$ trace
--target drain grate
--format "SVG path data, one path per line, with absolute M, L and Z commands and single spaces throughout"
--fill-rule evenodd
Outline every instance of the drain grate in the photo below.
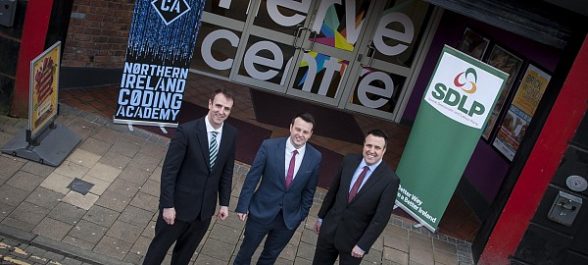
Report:
M 77 178 L 75 178 L 68 186 L 68 188 L 81 194 L 86 195 L 89 191 L 94 185 L 94 184 L 88 182 Z

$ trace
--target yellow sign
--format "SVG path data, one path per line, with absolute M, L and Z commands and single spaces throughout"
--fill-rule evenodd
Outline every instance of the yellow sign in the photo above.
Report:
M 546 73 L 542 71 L 538 68 L 532 65 L 529 65 L 515 96 L 512 104 L 520 109 L 529 116 L 533 116 L 536 109 L 546 89 L 551 77 Z
M 30 70 L 29 105 L 29 127 L 31 138 L 35 138 L 45 127 L 49 125 L 57 114 L 58 100 L 58 88 L 59 80 L 60 58 L 61 43 L 58 42 L 31 61 Z

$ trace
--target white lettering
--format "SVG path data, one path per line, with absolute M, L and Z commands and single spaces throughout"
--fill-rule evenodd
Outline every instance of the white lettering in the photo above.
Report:
M 388 74 L 383 72 L 377 71 L 369 73 L 362 79 L 358 85 L 357 91 L 357 95 L 360 102 L 363 105 L 370 108 L 376 109 L 386 104 L 392 96 L 394 91 L 394 85 L 393 81 Z M 371 85 L 372 81 L 380 81 L 384 83 L 384 89 Z M 376 95 L 382 97 L 374 100 L 370 99 L 367 95 L 368 93 Z M 362 71 L 362 76 L 368 70 L 364 69 Z
M 223 29 L 219 29 L 212 32 L 207 35 L 202 42 L 201 53 L 202 56 L 207 65 L 214 69 L 219 70 L 226 70 L 231 68 L 234 59 L 228 58 L 222 61 L 216 60 L 212 54 L 212 46 L 216 40 L 223 39 L 228 40 L 232 47 L 237 47 L 239 41 L 239 37 L 234 33 L 228 30 Z
M 268 0 L 266 5 L 268 13 L 273 21 L 282 26 L 287 27 L 294 26 L 304 21 L 306 17 L 299 14 L 295 14 L 289 17 L 284 15 L 279 11 L 278 7 L 282 7 L 297 11 L 302 13 L 307 14 L 309 10 L 311 2 L 310 0 L 295 1 L 289 0 L 288 1 L 284 0 L 280 1 L 274 0 Z
M 414 37 L 414 25 L 410 18 L 404 14 L 396 12 L 392 12 L 383 16 L 380 20 L 373 39 L 374 46 L 379 52 L 388 56 L 397 55 L 405 51 L 412 42 Z M 388 25 L 395 22 L 401 24 L 404 29 L 404 32 L 394 30 L 387 28 Z M 400 43 L 393 46 L 387 45 L 385 42 L 384 37 L 390 38 L 407 44 L 407 45 Z
M 273 70 L 268 70 L 264 72 L 260 71 L 256 69 L 255 64 L 258 64 L 270 68 L 280 70 L 283 65 L 283 54 L 279 47 L 275 43 L 268 41 L 259 41 L 251 46 L 247 51 L 243 59 L 244 66 L 247 73 L 252 77 L 259 80 L 268 80 L 276 76 L 280 72 Z M 257 56 L 258 53 L 263 50 L 267 50 L 271 53 L 273 58 L 268 58 Z

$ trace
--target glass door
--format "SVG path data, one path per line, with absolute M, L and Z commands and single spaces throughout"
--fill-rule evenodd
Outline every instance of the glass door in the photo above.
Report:
M 414 85 L 425 53 L 430 42 L 425 36 L 430 36 L 434 34 L 426 34 L 428 29 L 432 32 L 430 25 L 434 24 L 433 19 L 440 16 L 432 15 L 433 9 L 427 2 L 411 0 L 400 0 L 398 1 L 387 1 L 383 7 L 378 9 L 374 15 L 379 20 L 373 20 L 369 26 L 372 32 L 366 36 L 364 42 L 368 45 L 361 46 L 357 61 L 351 69 L 352 74 L 346 90 L 345 101 L 341 101 L 340 106 L 347 109 L 399 122 L 404 108 L 407 103 L 410 93 L 409 89 Z
M 354 61 L 360 49 L 362 37 L 365 33 L 369 15 L 381 1 L 369 0 L 342 0 L 338 1 L 316 1 L 313 10 L 312 23 L 307 27 L 301 29 L 301 43 L 296 47 L 300 52 L 299 58 L 293 68 L 291 81 L 287 93 L 292 95 L 309 99 L 330 105 L 337 106 L 345 88 L 346 81 L 349 77 L 349 70 Z
M 259 0 L 253 4 L 247 29 L 242 37 L 243 42 L 239 50 L 236 63 L 240 66 L 233 68 L 232 78 L 236 81 L 258 87 L 284 93 L 290 80 L 292 71 L 292 63 L 299 55 L 301 50 L 297 49 L 301 37 L 304 33 L 304 29 L 308 27 L 309 22 L 308 15 L 313 1 L 309 0 L 293 1 Z

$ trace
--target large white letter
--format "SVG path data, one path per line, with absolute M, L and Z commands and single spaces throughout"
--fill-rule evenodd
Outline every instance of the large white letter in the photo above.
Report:
M 409 46 L 399 43 L 394 46 L 390 46 L 386 44 L 383 37 L 391 38 L 410 45 L 412 43 L 414 35 L 414 25 L 410 18 L 404 14 L 396 12 L 392 12 L 383 16 L 380 20 L 373 39 L 373 43 L 377 50 L 383 54 L 390 56 L 397 55 L 405 51 Z M 399 23 L 404 27 L 404 32 L 392 30 L 387 28 L 387 25 L 395 22 Z
M 358 85 L 357 91 L 357 95 L 360 102 L 363 105 L 370 108 L 376 109 L 386 104 L 392 96 L 394 91 L 394 85 L 393 81 L 388 74 L 382 72 L 376 71 L 378 72 L 372 72 L 366 75 L 361 81 Z M 384 88 L 373 86 L 370 83 L 377 80 L 384 83 Z M 367 93 L 374 94 L 385 98 L 380 98 L 373 100 L 367 97 Z
M 326 13 L 329 7 L 334 4 L 341 4 L 341 0 L 322 0 L 320 4 L 319 8 L 316 13 L 314 21 L 312 25 L 311 30 L 316 33 L 319 33 L 326 15 Z
M 272 70 L 268 70 L 264 72 L 259 71 L 255 68 L 254 64 L 259 64 L 271 68 L 279 70 L 283 67 L 283 54 L 280 49 L 275 43 L 268 41 L 259 41 L 251 46 L 247 51 L 243 59 L 244 66 L 247 73 L 252 77 L 259 80 L 268 80 L 274 77 L 278 74 L 278 71 Z M 257 57 L 257 53 L 262 50 L 266 50 L 273 54 L 273 58 L 266 58 L 258 56 Z
M 228 40 L 233 47 L 237 47 L 239 41 L 239 37 L 234 33 L 228 30 L 223 29 L 219 29 L 214 31 L 210 33 L 203 39 L 201 49 L 201 54 L 204 61 L 212 68 L 218 70 L 226 70 L 231 68 L 234 59 L 228 58 L 223 61 L 220 61 L 214 58 L 212 54 L 212 46 L 215 41 L 219 39 L 224 39 Z
M 303 55 L 303 59 L 302 62 L 306 62 L 308 68 L 304 82 L 302 90 L 307 92 L 311 92 L 312 86 L 315 80 L 317 69 L 316 60 L 310 54 L 306 53 Z
M 268 0 L 266 5 L 268 13 L 273 21 L 282 26 L 288 27 L 296 25 L 302 22 L 307 17 L 299 14 L 295 14 L 289 17 L 285 16 L 281 13 L 279 11 L 278 7 L 280 6 L 306 14 L 308 13 L 311 2 L 310 0 L 302 0 L 301 2 L 295 1 L 289 1 L 281 0 L 283 1 L 272 0 Z

